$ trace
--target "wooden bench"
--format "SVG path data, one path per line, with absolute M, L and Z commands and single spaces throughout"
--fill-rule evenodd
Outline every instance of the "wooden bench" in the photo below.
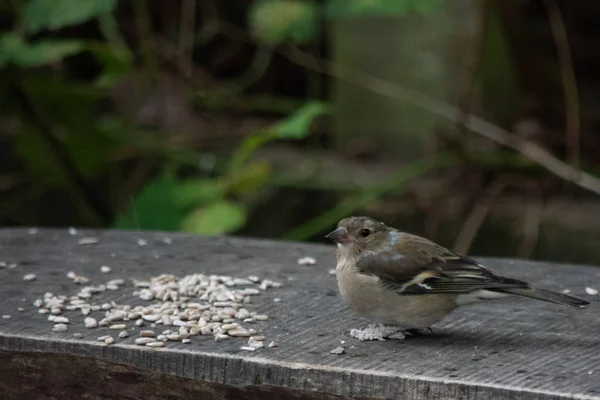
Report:
M 556 290 L 570 289 L 572 294 L 593 302 L 587 309 L 579 310 L 517 298 L 458 310 L 436 328 L 432 336 L 412 337 L 402 341 L 360 342 L 348 336 L 349 329 L 364 326 L 366 322 L 349 311 L 341 302 L 334 277 L 328 272 L 335 264 L 334 247 L 293 243 L 227 238 L 208 238 L 182 234 L 149 232 L 0 229 L 0 314 L 11 318 L 0 318 L 0 399 L 308 399 L 382 399 L 600 399 L 600 305 L 597 297 L 585 293 L 586 286 L 600 287 L 600 268 L 505 260 L 485 260 L 494 270 Z M 76 295 L 83 287 L 67 277 L 69 270 L 86 277 L 94 285 L 121 277 L 127 282 L 118 290 L 108 290 L 93 297 L 96 303 L 146 304 L 132 293 L 136 290 L 130 279 L 145 279 L 165 273 L 182 276 L 199 273 L 244 277 L 252 275 L 284 284 L 253 296 L 247 310 L 269 315 L 269 320 L 252 323 L 258 334 L 266 336 L 265 343 L 276 342 L 279 347 L 242 350 L 248 338 L 235 338 L 218 342 L 211 336 L 191 336 L 191 343 L 167 342 L 164 348 L 152 348 L 133 344 L 141 328 L 130 329 L 133 321 L 127 321 L 130 337 L 121 340 L 109 327 L 85 329 L 81 310 L 64 312 L 70 320 L 68 332 L 55 332 L 47 314 L 41 314 L 33 303 L 46 293 Z M 307 255 L 316 258 L 316 265 L 298 265 L 297 260 Z M 112 335 L 116 342 L 110 346 L 96 339 L 104 335 Z M 79 244 L 82 238 L 97 237 L 97 243 Z M 113 268 L 110 273 L 101 273 L 102 264 Z M 343 354 L 330 353 L 339 346 L 346 348 Z M 35 273 L 35 280 L 23 280 L 24 275 Z M 91 312 L 99 318 L 102 312 Z

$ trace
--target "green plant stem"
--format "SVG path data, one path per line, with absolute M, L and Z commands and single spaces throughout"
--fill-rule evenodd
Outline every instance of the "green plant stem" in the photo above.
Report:
M 444 154 L 433 158 L 415 162 L 395 172 L 391 173 L 383 180 L 379 183 L 370 187 L 364 188 L 354 195 L 344 200 L 337 205 L 314 218 L 295 228 L 284 235 L 284 239 L 302 241 L 307 239 L 325 230 L 334 225 L 341 219 L 349 215 L 369 203 L 392 191 L 402 191 L 402 185 L 409 180 L 426 174 L 434 170 L 450 166 L 456 163 L 456 157 L 452 155 L 448 155 Z

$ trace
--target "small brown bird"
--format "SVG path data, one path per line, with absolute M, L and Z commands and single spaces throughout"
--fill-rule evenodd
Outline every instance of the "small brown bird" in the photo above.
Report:
M 589 302 L 545 289 L 535 288 L 526 282 L 497 275 L 491 270 L 472 259 L 449 250 L 427 239 L 397 230 L 369 217 L 349 217 L 340 221 L 337 228 L 326 236 L 338 244 L 336 273 L 339 290 L 346 304 L 358 313 L 379 326 L 372 325 L 362 330 L 352 330 L 351 335 L 363 340 L 403 337 L 403 332 L 416 333 L 430 328 L 458 307 L 483 301 L 515 295 L 581 308 L 587 306 Z

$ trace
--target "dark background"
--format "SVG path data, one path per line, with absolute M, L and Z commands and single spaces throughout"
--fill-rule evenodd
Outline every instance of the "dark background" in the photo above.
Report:
M 254 0 L 151 1 L 81 0 L 11 0 L 0 4 L 0 225 L 9 226 L 97 227 L 123 229 L 152 229 L 318 241 L 345 215 L 368 214 L 404 230 L 424 235 L 458 251 L 475 254 L 597 264 L 600 233 L 600 123 L 600 24 L 600 3 L 591 1 L 443 0 Z M 492 125 L 472 124 L 471 115 L 477 115 Z M 579 171 L 591 175 L 583 182 Z

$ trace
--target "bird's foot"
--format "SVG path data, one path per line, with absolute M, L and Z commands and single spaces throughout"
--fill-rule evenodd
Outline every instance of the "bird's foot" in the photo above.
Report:
M 387 339 L 391 339 L 400 340 L 404 339 L 404 335 L 401 328 L 396 326 L 391 325 L 375 324 L 371 324 L 364 328 L 360 329 L 351 329 L 350 336 L 357 339 L 361 341 L 369 341 L 373 340 L 384 341 Z

